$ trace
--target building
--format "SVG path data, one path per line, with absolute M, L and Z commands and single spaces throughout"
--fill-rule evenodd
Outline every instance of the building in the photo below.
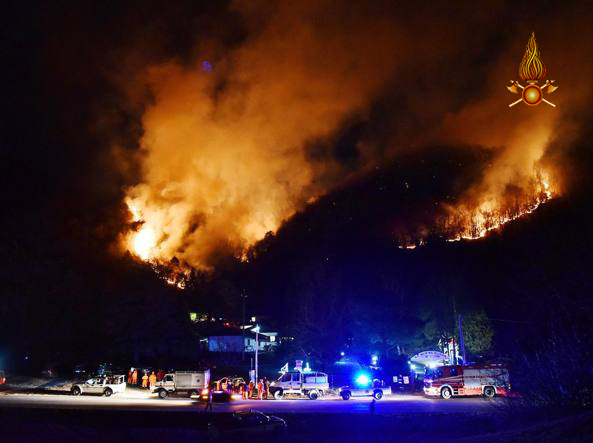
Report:
M 207 336 L 208 351 L 213 352 L 255 352 L 256 344 L 256 334 L 251 331 L 245 331 L 244 336 L 241 330 L 226 330 L 213 332 Z M 257 340 L 258 344 L 258 352 L 272 352 L 278 344 L 275 340 L 275 335 L 268 335 L 261 332 Z

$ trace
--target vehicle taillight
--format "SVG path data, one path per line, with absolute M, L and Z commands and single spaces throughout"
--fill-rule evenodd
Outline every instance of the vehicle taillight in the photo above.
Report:
M 209 391 L 209 389 L 208 388 L 204 388 L 201 392 L 202 395 L 208 395 Z

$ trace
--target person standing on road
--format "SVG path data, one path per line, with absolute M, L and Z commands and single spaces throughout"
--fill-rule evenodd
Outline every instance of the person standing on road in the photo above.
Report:
M 253 381 L 250 381 L 248 387 L 248 399 L 251 399 L 253 397 L 254 383 Z
M 132 384 L 132 380 L 133 368 L 130 368 L 129 372 L 128 370 L 127 382 L 128 384 Z
M 244 382 L 242 383 L 241 383 L 240 387 L 242 399 L 245 400 L 247 399 L 247 386 Z
M 263 388 L 264 386 L 263 381 L 264 380 L 260 379 L 257 385 L 257 394 L 259 399 L 262 400 L 263 398 Z
M 142 378 L 142 388 L 147 388 L 148 382 L 148 376 L 146 372 L 144 372 L 144 374 Z
M 133 385 L 137 385 L 138 381 L 138 372 L 135 368 L 132 374 L 132 383 Z
M 266 378 L 264 378 L 264 390 L 265 398 L 267 401 L 269 394 L 270 383 L 269 380 Z
M 213 412 L 213 390 L 211 387 L 208 391 L 208 397 L 205 408 L 205 411 Z
M 156 384 L 157 378 L 154 371 L 153 371 L 150 376 L 149 379 L 149 385 L 150 389 L 154 388 L 154 387 Z

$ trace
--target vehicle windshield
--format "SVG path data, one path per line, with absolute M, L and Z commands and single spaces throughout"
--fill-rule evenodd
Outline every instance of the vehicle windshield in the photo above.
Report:
M 425 372 L 425 378 L 430 379 L 435 379 L 442 378 L 443 376 L 443 372 L 442 368 L 427 368 Z

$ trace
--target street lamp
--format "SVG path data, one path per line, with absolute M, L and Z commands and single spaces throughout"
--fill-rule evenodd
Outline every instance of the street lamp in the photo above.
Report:
M 254 330 L 256 334 L 255 355 L 255 383 L 257 384 L 259 380 L 258 375 L 258 361 L 259 341 L 259 337 L 258 339 L 259 333 L 259 327 L 256 323 Z

